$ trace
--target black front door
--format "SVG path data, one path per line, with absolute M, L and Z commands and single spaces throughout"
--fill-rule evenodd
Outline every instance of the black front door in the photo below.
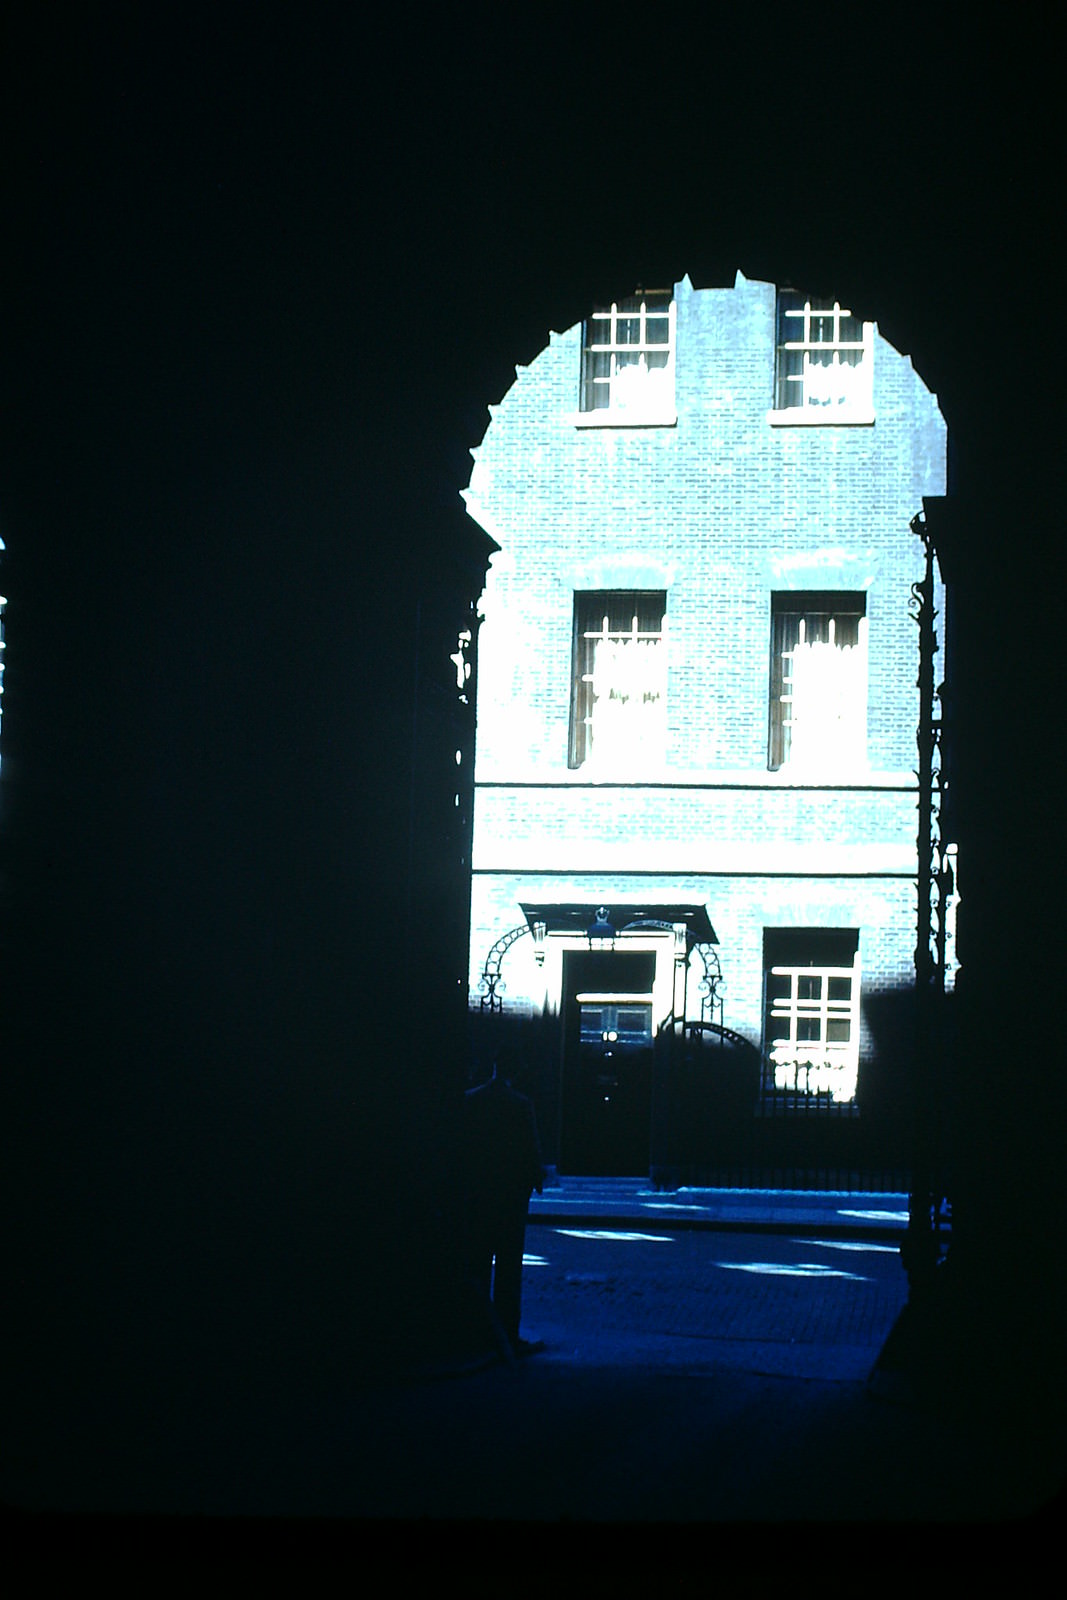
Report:
M 652 1081 L 652 1010 L 650 996 L 656 955 L 646 952 L 573 952 L 564 957 L 564 1033 L 560 1167 L 564 1173 L 591 1175 L 647 1175 L 649 1170 Z

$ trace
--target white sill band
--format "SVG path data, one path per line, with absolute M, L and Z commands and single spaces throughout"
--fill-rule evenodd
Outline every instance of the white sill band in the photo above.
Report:
M 597 428 L 613 428 L 620 429 L 676 426 L 677 420 L 677 412 L 647 413 L 626 413 L 621 411 L 613 412 L 609 410 L 574 414 L 569 419 L 575 427 L 580 429 Z
M 875 422 L 874 410 L 815 408 L 797 407 L 767 412 L 767 421 L 773 427 L 814 426 L 868 426 Z

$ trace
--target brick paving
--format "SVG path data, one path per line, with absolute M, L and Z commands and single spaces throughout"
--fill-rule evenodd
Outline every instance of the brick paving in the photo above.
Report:
M 769 1345 L 786 1346 L 790 1370 L 830 1378 L 867 1376 L 906 1298 L 906 1281 L 894 1246 L 857 1240 L 846 1248 L 835 1240 L 726 1235 L 700 1231 L 655 1230 L 637 1225 L 602 1229 L 543 1222 L 528 1227 L 523 1324 L 573 1360 L 625 1360 L 639 1346 L 647 1350 L 649 1338 L 664 1345 L 659 1361 L 669 1366 L 711 1360 L 766 1371 Z M 785 1359 L 780 1350 L 775 1357 L 776 1371 Z
M 351 1520 L 390 1534 L 392 1527 L 526 1521 L 559 1526 L 772 1523 L 795 1530 L 799 1524 L 986 1520 L 1029 1509 L 1042 1484 L 1027 1474 L 1019 1439 L 997 1440 L 978 1417 L 967 1430 L 909 1404 L 877 1398 L 865 1381 L 905 1294 L 899 1255 L 890 1238 L 846 1240 L 799 1230 L 791 1235 L 655 1226 L 646 1218 L 616 1219 L 611 1227 L 542 1219 L 528 1227 L 523 1327 L 548 1341 L 545 1352 L 515 1365 L 387 1377 L 352 1368 L 301 1385 L 180 1404 L 166 1417 L 121 1416 L 114 1395 L 97 1388 L 56 1426 L 38 1419 L 23 1447 L 19 1503 L 46 1509 L 206 1518 Z
M 788 1286 L 744 1273 L 748 1293 L 725 1271 L 719 1301 L 697 1282 L 688 1296 L 670 1272 L 651 1290 L 650 1280 L 582 1267 L 575 1245 L 554 1286 L 531 1267 L 531 1318 L 554 1302 L 567 1318 L 553 1341 L 543 1356 L 432 1381 L 360 1378 L 301 1393 L 283 1388 L 244 1404 L 239 1393 L 209 1406 L 187 1404 L 163 1423 L 115 1416 L 114 1395 L 96 1391 L 91 1407 L 67 1418 L 61 1439 L 37 1429 L 31 1502 L 45 1509 L 186 1519 L 234 1518 L 234 1541 L 262 1539 L 263 1520 L 306 1521 L 311 1545 L 330 1525 L 360 1523 L 358 1550 L 402 1555 L 411 1536 L 425 1553 L 433 1527 L 529 1522 L 547 1529 L 753 1523 L 783 1526 L 793 1560 L 802 1524 L 987 1519 L 1028 1506 L 1016 1445 L 1007 1454 L 978 1431 L 966 1437 L 914 1408 L 881 1402 L 841 1366 L 851 1347 L 835 1346 L 833 1377 L 809 1358 L 829 1348 L 812 1337 L 832 1326 L 862 1332 L 852 1286 L 836 1300 L 808 1278 Z M 665 1309 L 683 1319 L 687 1336 L 659 1332 Z M 715 1338 L 693 1337 L 698 1315 L 707 1310 Z M 669 1547 L 654 1546 L 661 1564 L 681 1548 L 675 1534 Z M 531 1560 L 548 1560 L 555 1547 L 538 1543 Z M 757 1327 L 766 1338 L 732 1337 Z

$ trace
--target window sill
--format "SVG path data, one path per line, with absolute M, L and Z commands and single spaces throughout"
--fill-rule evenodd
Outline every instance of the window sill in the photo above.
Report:
M 591 772 L 586 766 L 562 769 L 547 764 L 533 768 L 517 769 L 481 766 L 476 775 L 476 785 L 487 788 L 535 788 L 590 787 L 600 785 L 633 788 L 729 790 L 883 791 L 914 793 L 918 785 L 914 772 L 906 770 L 857 769 L 849 773 L 807 773 L 803 775 L 783 769 L 725 769 L 655 766 L 649 764 L 628 770 Z
M 569 419 L 577 429 L 598 428 L 628 428 L 673 427 L 677 422 L 676 411 L 646 413 L 602 410 L 574 413 Z
M 765 1086 L 760 1099 L 753 1109 L 753 1117 L 758 1120 L 773 1120 L 783 1116 L 796 1117 L 858 1119 L 860 1115 L 860 1107 L 855 1097 L 848 1100 L 835 1101 L 827 1095 L 808 1094 L 787 1090 L 779 1090 Z
M 869 426 L 875 422 L 875 415 L 872 409 L 838 408 L 799 407 L 767 411 L 767 422 L 773 427 L 816 426 Z

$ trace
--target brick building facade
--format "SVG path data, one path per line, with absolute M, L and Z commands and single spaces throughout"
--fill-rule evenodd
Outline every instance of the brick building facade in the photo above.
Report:
M 923 571 L 923 548 L 908 526 L 925 499 L 945 493 L 946 429 L 936 401 L 906 357 L 839 303 L 738 276 L 732 288 L 643 289 L 557 334 L 491 410 L 465 497 L 468 512 L 499 545 L 483 594 L 471 923 L 471 1005 L 526 1019 L 538 1042 L 532 1076 L 549 1162 L 566 1172 L 691 1172 L 710 1167 L 728 1100 L 744 1121 L 770 1095 L 794 1109 L 832 1104 L 845 1124 L 885 1117 L 895 1095 L 868 1028 L 867 1002 L 912 983 L 915 940 L 917 654 L 910 593 Z

